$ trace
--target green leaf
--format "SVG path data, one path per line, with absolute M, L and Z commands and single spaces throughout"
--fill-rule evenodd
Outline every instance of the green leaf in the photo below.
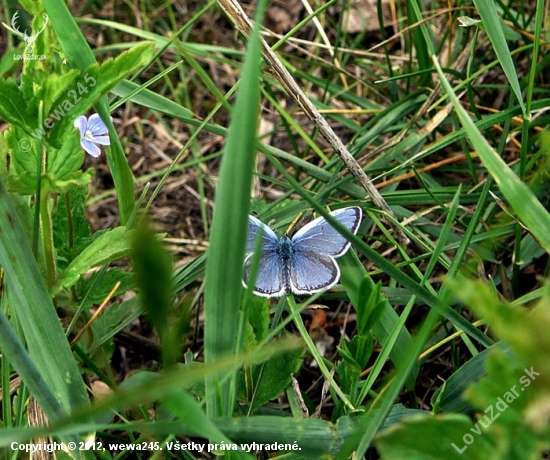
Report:
M 546 285 L 544 289 L 544 295 L 534 307 L 528 310 L 502 302 L 495 294 L 489 285 L 480 281 L 457 280 L 447 280 L 454 294 L 490 325 L 492 330 L 510 346 L 516 356 L 533 366 L 541 375 L 535 382 L 535 386 L 540 387 L 541 391 L 547 394 L 550 386 L 550 364 L 548 360 L 548 354 L 550 350 L 550 338 L 547 333 L 550 326 L 550 313 L 547 306 L 550 302 L 550 289 Z
M 109 293 L 118 282 L 121 282 L 120 286 L 116 291 L 113 297 L 117 297 L 134 288 L 135 284 L 132 273 L 126 271 L 121 269 L 113 268 L 107 270 L 101 277 L 97 285 L 91 293 L 89 291 L 94 285 L 101 271 L 94 272 L 89 278 L 80 278 L 76 285 L 79 298 L 88 296 L 85 303 L 82 308 L 88 308 L 93 305 L 102 303 Z M 94 323 L 95 326 L 108 312 L 113 313 L 111 310 L 115 310 L 111 304 L 105 311 Z
M 223 442 L 225 444 L 233 444 L 233 442 L 227 437 L 223 431 L 223 427 L 219 427 L 213 420 L 207 417 L 201 406 L 189 393 L 181 391 L 175 391 L 169 394 L 163 394 L 162 397 L 163 406 L 180 420 L 183 421 L 186 425 L 195 427 L 210 443 L 215 444 Z M 239 460 L 254 460 L 253 456 L 242 451 L 231 452 L 230 457 Z
M 80 135 L 75 130 L 69 134 L 71 135 L 65 137 L 60 149 L 53 149 L 48 152 L 48 163 L 47 172 L 54 178 L 60 180 L 64 180 L 71 174 L 81 167 L 84 161 L 84 152 L 80 144 Z
M 430 70 L 430 56 L 434 54 L 433 45 L 433 41 L 428 33 L 428 30 L 423 22 L 423 16 L 419 5 L 421 4 L 416 0 L 408 0 L 406 3 L 407 9 L 407 13 L 409 24 L 412 29 L 411 32 L 417 57 L 419 69 L 422 70 Z M 421 77 L 421 85 L 431 85 L 431 72 L 426 72 Z
M 59 267 L 64 270 L 69 262 L 77 256 L 85 247 L 91 243 L 91 229 L 86 217 L 86 213 L 85 209 L 87 189 L 86 187 L 78 187 L 59 197 L 56 209 L 52 216 L 54 245 L 56 249 L 59 265 L 61 259 L 66 262 Z
M 33 80 L 35 87 L 35 95 L 29 103 L 27 112 L 34 115 L 34 120 L 37 120 L 39 102 L 43 100 L 44 106 L 44 115 L 52 113 L 52 106 L 57 99 L 62 98 L 67 98 L 67 93 L 71 88 L 75 86 L 79 73 L 75 68 L 62 74 L 40 71 L 34 73 Z M 27 120 L 27 125 L 34 126 L 29 122 L 32 120 Z M 51 129 L 47 125 L 45 129 Z
M 292 375 L 297 373 L 300 368 L 305 349 L 296 349 L 284 355 L 279 355 L 266 362 L 263 364 L 254 366 L 252 370 L 252 382 L 254 390 L 253 395 L 252 410 L 254 410 L 271 400 L 277 398 L 290 384 Z
M 21 194 L 28 195 L 36 193 L 37 154 L 38 146 L 38 141 L 25 133 L 18 125 L 13 125 L 5 134 L 5 140 L 10 153 L 10 167 L 8 179 L 8 189 L 11 191 L 16 191 Z
M 10 49 L 11 53 L 4 53 L 0 58 L 0 77 L 7 77 L 16 74 L 19 70 L 21 66 L 22 62 L 18 60 L 14 59 L 13 54 L 23 54 L 24 50 L 24 42 L 20 42 L 16 47 Z
M 194 119 L 193 114 L 190 110 L 171 100 L 159 94 L 155 93 L 148 89 L 142 89 L 136 93 L 135 92 L 141 87 L 137 84 L 126 80 L 121 82 L 112 89 L 112 93 L 124 98 L 133 93 L 135 93 L 130 99 L 133 102 L 142 106 L 165 113 L 177 119 L 199 125 L 198 120 Z M 225 129 L 220 127 L 216 134 L 225 134 Z
M 364 304 L 360 304 L 358 299 L 361 286 L 370 286 L 370 292 L 376 292 L 376 285 L 368 275 L 363 265 L 359 260 L 353 251 L 349 251 L 337 260 L 339 264 L 342 272 L 341 277 L 341 281 L 357 311 L 365 308 Z M 372 333 L 381 344 L 385 344 L 389 340 L 392 331 L 400 318 L 385 298 L 383 298 L 381 311 L 375 314 L 380 317 L 373 325 Z M 393 363 L 399 368 L 404 365 L 408 350 L 412 344 L 412 339 L 406 327 L 403 327 L 399 333 L 395 343 L 390 352 L 390 357 Z M 418 366 L 408 379 L 408 384 L 414 387 Z
M 359 298 L 357 312 L 357 319 L 358 335 L 364 335 L 368 333 L 380 319 L 384 311 L 384 304 L 387 300 L 382 296 L 381 291 L 382 287 L 380 281 L 376 284 L 375 288 L 371 290 L 372 286 L 372 280 L 368 277 L 364 277 L 360 289 L 360 293 L 366 294 Z
M 87 353 L 91 353 L 96 349 L 105 344 L 112 344 L 114 336 L 139 317 L 143 313 L 143 309 L 135 297 L 120 304 L 116 303 L 109 306 L 109 308 L 96 320 L 92 326 L 95 340 L 87 349 Z M 120 288 L 121 292 L 125 290 L 127 285 L 123 283 Z M 114 287 L 111 284 L 110 288 Z
M 474 356 L 470 359 L 456 371 L 446 380 L 444 385 L 435 392 L 431 399 L 431 403 L 435 408 L 436 400 L 440 411 L 444 413 L 455 412 L 461 412 L 471 405 L 463 396 L 466 389 L 487 375 L 486 366 L 486 359 L 497 351 L 505 352 L 511 360 L 513 355 L 510 349 L 502 342 L 498 342 Z
M 21 128 L 25 128 L 27 124 L 27 119 L 26 112 L 27 102 L 17 84 L 11 79 L 7 80 L 0 78 L 0 118 L 11 124 L 16 125 Z
M 270 311 L 268 302 L 265 298 L 261 298 L 255 295 L 252 301 L 253 303 L 249 310 L 248 322 L 253 329 L 256 343 L 259 343 L 267 336 L 269 327 L 270 317 Z
M 85 172 L 78 170 L 84 162 L 84 153 L 80 146 L 79 134 L 74 130 L 70 135 L 64 137 L 61 149 L 49 148 L 47 169 L 43 177 L 42 189 L 46 192 L 62 192 L 78 186 L 87 185 L 90 181 L 93 174 L 92 169 Z M 11 168 L 8 183 L 9 189 L 24 195 L 30 195 L 36 193 L 37 183 L 36 177 L 37 167 L 37 155 L 38 141 L 24 133 L 22 129 L 15 126 L 10 129 L 6 137 L 7 142 L 11 152 Z M 26 151 L 26 146 L 31 146 L 30 150 Z
M 85 186 L 89 184 L 95 172 L 91 169 L 84 171 L 79 170 L 84 161 L 84 152 L 80 144 L 80 136 L 78 132 L 74 131 L 64 138 L 61 149 L 50 148 L 48 154 L 48 169 L 43 178 L 43 190 L 50 193 L 61 192 L 66 192 L 73 188 Z
M 149 43 L 141 43 L 113 59 L 109 59 L 99 66 L 95 63 L 83 71 L 79 79 L 75 80 L 72 88 L 60 95 L 51 105 L 53 111 L 45 118 L 44 123 L 59 118 L 48 133 L 49 142 L 54 146 L 59 147 L 67 133 L 74 130 L 73 123 L 76 117 L 84 113 L 103 96 L 130 74 L 150 61 L 153 53 L 153 45 Z M 61 115 L 54 115 L 56 110 Z
M 51 295 L 56 295 L 64 288 L 74 285 L 82 274 L 86 273 L 91 268 L 120 258 L 127 255 L 130 250 L 130 240 L 132 231 L 127 232 L 125 227 L 119 227 L 102 234 L 77 256 L 63 273 L 60 278 L 51 289 Z
M 454 414 L 441 416 L 422 416 L 408 420 L 398 425 L 394 425 L 375 437 L 375 444 L 383 460 L 401 460 L 405 459 L 426 460 L 444 459 L 449 460 L 483 460 L 489 458 L 494 459 L 499 458 L 494 451 L 494 437 L 485 433 L 481 435 L 473 434 L 470 430 L 475 429 L 473 423 L 467 416 Z M 473 439 L 473 443 L 470 447 L 463 440 L 466 435 L 467 440 Z M 466 449 L 466 455 L 463 454 Z

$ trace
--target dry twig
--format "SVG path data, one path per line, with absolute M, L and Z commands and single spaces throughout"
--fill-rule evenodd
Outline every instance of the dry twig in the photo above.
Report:
M 342 160 L 349 171 L 358 181 L 376 206 L 395 219 L 393 212 L 367 175 L 336 134 L 326 120 L 319 112 L 302 90 L 267 43 L 262 38 L 262 53 L 274 76 L 297 103 L 303 111 L 317 126 L 320 132 L 330 144 Z M 240 32 L 248 38 L 252 28 L 252 23 L 240 5 L 236 0 L 218 0 L 219 5 Z M 389 221 L 402 244 L 408 244 L 408 239 L 400 227 Z

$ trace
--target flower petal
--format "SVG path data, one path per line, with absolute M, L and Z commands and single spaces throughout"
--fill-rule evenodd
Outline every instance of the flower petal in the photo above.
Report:
M 107 134 L 108 130 L 98 114 L 94 113 L 89 117 L 88 122 L 88 128 L 91 132 L 94 137 L 98 135 Z
M 95 137 L 94 135 L 93 142 L 95 143 L 103 145 L 111 145 L 109 136 L 99 136 Z
M 78 128 L 80 132 L 81 137 L 83 137 L 86 131 L 88 122 L 86 117 L 82 115 L 82 116 L 77 117 L 74 122 L 74 127 Z
M 93 157 L 96 158 L 100 156 L 101 152 L 98 146 L 96 145 L 92 142 L 82 138 L 81 141 L 81 145 L 84 150 Z

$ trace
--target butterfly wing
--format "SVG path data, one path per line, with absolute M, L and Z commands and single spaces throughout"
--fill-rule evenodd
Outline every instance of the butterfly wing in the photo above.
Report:
M 290 278 L 292 291 L 296 294 L 301 295 L 309 295 L 330 288 L 336 284 L 340 276 L 340 271 L 338 265 L 333 257 L 313 251 L 294 252 L 291 262 Z
M 285 292 L 285 284 L 283 278 L 282 262 L 277 250 L 279 243 L 279 239 L 275 233 L 271 229 L 256 218 L 249 215 L 249 231 L 247 239 L 246 251 L 248 255 L 245 260 L 244 267 L 243 285 L 247 287 L 250 275 L 250 271 L 252 260 L 257 238 L 262 234 L 262 250 L 254 291 L 258 296 L 269 297 L 282 296 Z
M 296 252 L 305 252 L 310 251 L 315 253 L 324 254 L 334 257 L 338 257 L 344 254 L 350 248 L 350 243 L 322 217 L 311 222 L 298 231 L 292 239 L 293 245 Z M 362 212 L 359 207 L 349 207 L 331 212 L 331 216 L 337 220 L 355 235 L 361 222 Z
M 276 252 L 263 252 L 261 256 L 258 272 L 254 287 L 254 293 L 263 297 L 280 297 L 285 294 L 285 283 L 283 277 L 282 262 L 279 256 Z M 253 254 L 250 254 L 245 260 L 243 284 L 246 288 L 247 286 L 250 274 L 250 267 L 252 262 Z
M 249 227 L 246 248 L 246 253 L 248 254 L 253 253 L 256 245 L 256 241 L 261 232 L 262 234 L 262 246 L 264 249 L 271 249 L 275 250 L 278 242 L 278 238 L 271 228 L 263 223 L 255 217 L 249 214 Z

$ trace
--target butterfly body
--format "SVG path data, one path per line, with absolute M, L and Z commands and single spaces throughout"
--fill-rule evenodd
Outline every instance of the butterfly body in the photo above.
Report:
M 350 248 L 350 243 L 322 217 L 311 222 L 298 231 L 292 238 L 285 234 L 280 238 L 267 226 L 254 217 L 249 215 L 249 231 L 247 243 L 247 253 L 243 283 L 246 287 L 249 277 L 251 263 L 257 237 L 262 234 L 262 251 L 259 270 L 255 284 L 254 292 L 258 295 L 266 297 L 278 297 L 292 293 L 300 295 L 312 294 L 331 287 L 338 282 L 340 271 L 335 259 L 345 253 Z M 331 216 L 355 234 L 360 224 L 362 213 L 360 207 L 350 207 L 331 212 Z
M 290 269 L 295 252 L 293 246 L 292 241 L 286 234 L 281 237 L 278 242 L 278 246 L 276 251 L 282 262 L 282 276 L 283 284 L 285 288 L 285 294 L 291 294 L 290 273 Z

